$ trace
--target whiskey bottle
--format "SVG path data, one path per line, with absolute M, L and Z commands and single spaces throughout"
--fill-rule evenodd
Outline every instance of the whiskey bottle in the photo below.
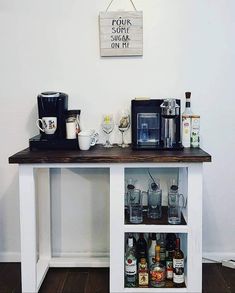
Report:
M 157 244 L 156 237 L 156 233 L 152 233 L 151 240 L 150 239 L 150 244 L 148 252 L 148 259 L 149 269 L 151 266 L 155 261 L 155 248 Z
M 191 117 L 193 113 L 192 114 L 191 107 L 191 92 L 186 92 L 185 95 L 186 99 L 185 110 L 182 114 L 182 143 L 185 148 L 190 147 L 191 139 Z
M 138 286 L 141 288 L 148 288 L 149 282 L 149 277 L 148 266 L 147 262 L 145 258 L 141 258 L 139 263 L 138 274 Z
M 173 282 L 173 258 L 175 250 L 176 235 L 173 233 L 168 233 L 166 237 L 166 279 L 172 282 Z
M 145 258 L 147 261 L 147 243 L 144 237 L 144 233 L 140 233 L 139 236 L 139 238 L 137 242 L 136 242 L 137 258 L 138 263 L 139 263 L 141 258 Z
M 184 287 L 184 255 L 182 251 L 180 249 L 180 238 L 176 238 L 176 246 L 173 258 L 173 279 L 174 287 Z
M 159 241 L 160 249 L 160 260 L 162 264 L 165 264 L 166 252 L 165 240 L 164 235 L 162 232 L 160 235 L 160 243 Z
M 137 279 L 137 261 L 135 253 L 134 242 L 134 237 L 130 235 L 129 234 L 125 258 L 125 287 L 136 287 Z
M 156 251 L 155 259 L 155 263 L 151 266 L 150 271 L 150 284 L 152 287 L 159 288 L 165 287 L 165 267 L 160 261 L 160 245 L 157 245 L 156 248 L 155 253 Z

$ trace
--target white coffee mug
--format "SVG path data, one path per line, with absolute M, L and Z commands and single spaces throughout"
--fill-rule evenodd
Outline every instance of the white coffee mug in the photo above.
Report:
M 39 129 L 46 134 L 50 134 L 48 135 L 54 134 L 57 128 L 57 117 L 42 117 L 42 119 L 38 119 L 36 120 L 36 124 Z M 40 125 L 41 123 L 41 127 Z
M 90 148 L 90 146 L 94 146 L 97 143 L 98 139 L 98 133 L 95 132 L 95 130 L 84 130 L 79 133 L 78 134 L 78 142 L 80 150 L 89 150 Z

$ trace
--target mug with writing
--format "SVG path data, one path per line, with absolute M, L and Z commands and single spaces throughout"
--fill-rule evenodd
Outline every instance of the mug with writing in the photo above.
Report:
M 78 135 L 78 142 L 80 150 L 89 150 L 90 148 L 90 146 L 94 146 L 97 143 L 98 139 L 98 133 L 95 132 L 95 130 L 82 130 Z
M 43 132 L 50 135 L 55 133 L 57 126 L 57 117 L 42 117 L 42 119 L 37 119 L 36 122 L 37 127 Z M 41 123 L 41 127 L 40 125 Z

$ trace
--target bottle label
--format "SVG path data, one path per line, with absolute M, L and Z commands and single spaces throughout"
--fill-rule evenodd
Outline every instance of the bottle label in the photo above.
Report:
M 200 118 L 198 117 L 196 118 L 192 118 L 191 123 L 192 124 L 191 127 L 191 146 L 194 147 L 199 147 L 200 141 Z
M 184 259 L 173 259 L 173 282 L 179 284 L 184 282 Z
M 191 118 L 188 116 L 183 116 L 182 119 L 182 142 L 184 147 L 190 147 L 191 128 Z
M 171 260 L 167 260 L 166 263 L 166 277 L 167 279 L 171 279 L 172 281 L 173 277 L 173 261 Z
M 149 282 L 149 276 L 147 272 L 139 272 L 139 286 L 148 286 Z
M 137 264 L 136 260 L 128 259 L 126 261 L 125 269 L 125 273 L 128 275 L 136 275 L 137 273 Z
M 151 281 L 153 281 L 157 283 L 158 283 L 165 280 L 165 272 L 164 270 L 162 271 L 150 271 L 151 279 Z

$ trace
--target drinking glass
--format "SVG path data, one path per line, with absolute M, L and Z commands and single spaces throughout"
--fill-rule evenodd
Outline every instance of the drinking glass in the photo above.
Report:
M 123 110 L 119 113 L 118 118 L 118 128 L 122 135 L 122 143 L 118 145 L 123 148 L 129 147 L 129 145 L 124 142 L 124 132 L 128 130 L 130 126 L 130 115 L 128 110 Z
M 109 148 L 112 147 L 112 144 L 110 143 L 109 136 L 111 132 L 112 132 L 114 128 L 114 124 L 113 115 L 111 114 L 107 114 L 103 115 L 102 123 L 101 125 L 102 129 L 106 135 L 106 140 L 104 146 L 105 148 Z

